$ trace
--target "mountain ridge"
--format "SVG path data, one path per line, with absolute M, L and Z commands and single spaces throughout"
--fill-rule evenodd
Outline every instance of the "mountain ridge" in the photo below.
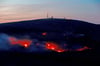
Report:
M 84 34 L 88 34 L 86 35 L 92 36 L 96 38 L 97 36 L 100 40 L 100 34 L 99 36 L 100 30 L 100 25 L 94 24 L 88 22 L 77 20 L 70 19 L 66 19 L 52 18 L 47 18 L 45 19 L 41 19 L 33 20 L 21 21 L 10 23 L 8 23 L 0 24 L 0 33 L 17 33 L 15 34 L 20 33 L 25 33 L 29 32 L 27 33 L 34 32 L 59 32 L 63 33 L 70 32 Z

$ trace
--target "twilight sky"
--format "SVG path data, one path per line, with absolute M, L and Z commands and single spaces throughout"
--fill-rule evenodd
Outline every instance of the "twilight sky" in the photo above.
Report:
M 47 11 L 49 14 L 49 16 L 53 16 L 57 18 L 62 18 L 66 17 L 68 19 L 76 19 L 86 21 L 97 24 L 100 24 L 100 0 L 0 0 L 0 23 L 3 23 L 10 22 L 23 20 L 34 19 L 46 18 Z

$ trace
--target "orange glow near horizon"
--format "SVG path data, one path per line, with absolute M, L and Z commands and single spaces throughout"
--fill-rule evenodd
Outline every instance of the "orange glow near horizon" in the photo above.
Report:
M 14 20 L 0 20 L 0 23 L 6 23 L 17 22 L 22 21 L 31 20 L 40 19 L 38 18 L 34 18 L 32 19 L 26 19 Z

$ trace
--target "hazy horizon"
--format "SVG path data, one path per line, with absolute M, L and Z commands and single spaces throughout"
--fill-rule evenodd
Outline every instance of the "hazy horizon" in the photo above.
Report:
M 25 20 L 37 19 L 46 18 L 47 12 L 49 16 L 49 17 L 54 16 L 56 18 L 63 18 L 65 17 L 67 19 L 73 19 L 85 21 L 97 24 L 100 24 L 100 7 L 99 9 L 100 4 L 100 0 L 0 0 L 0 23 L 12 22 Z

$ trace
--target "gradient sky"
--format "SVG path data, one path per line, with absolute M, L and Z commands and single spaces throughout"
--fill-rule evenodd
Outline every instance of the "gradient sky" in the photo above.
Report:
M 0 23 L 4 23 L 8 22 L 17 21 L 23 20 L 34 19 L 46 18 L 46 14 L 48 13 L 50 18 L 51 15 L 52 16 L 59 18 L 63 18 L 66 17 L 68 19 L 76 19 L 86 21 L 97 24 L 100 24 L 100 0 L 0 0 Z

